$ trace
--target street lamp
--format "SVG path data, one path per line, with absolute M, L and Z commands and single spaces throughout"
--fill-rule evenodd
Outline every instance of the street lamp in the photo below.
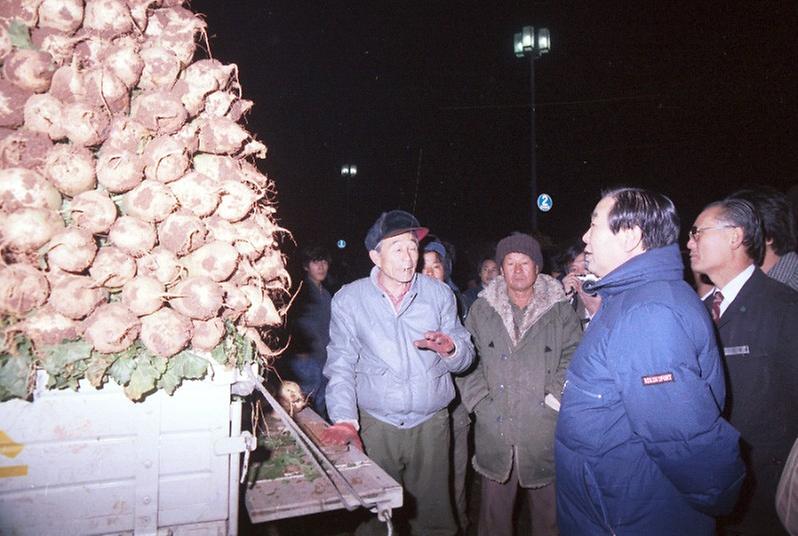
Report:
M 537 212 L 535 208 L 535 202 L 537 194 L 536 155 L 535 114 L 535 74 L 534 61 L 542 55 L 549 52 L 551 41 L 549 30 L 545 28 L 536 29 L 531 26 L 524 26 L 521 32 L 514 35 L 514 50 L 516 57 L 521 58 L 525 56 L 529 57 L 530 71 L 530 80 L 531 144 L 531 197 L 530 201 L 531 209 L 531 221 L 533 229 L 537 229 Z
M 342 166 L 341 171 L 341 176 L 348 178 L 357 176 L 357 166 L 355 165 L 348 164 Z

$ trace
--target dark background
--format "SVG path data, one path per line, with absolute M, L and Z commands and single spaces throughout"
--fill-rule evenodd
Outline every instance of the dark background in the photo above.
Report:
M 247 127 L 269 147 L 269 157 L 258 166 L 277 182 L 280 220 L 293 233 L 299 246 L 318 241 L 333 250 L 340 237 L 350 245 L 342 252 L 361 262 L 344 277 L 360 276 L 368 261 L 361 242 L 368 227 L 382 211 L 399 207 L 414 212 L 422 223 L 457 246 L 462 274 L 477 260 L 478 246 L 516 230 L 530 230 L 530 102 L 528 60 L 513 56 L 512 37 L 525 25 L 546 26 L 552 34 L 552 51 L 536 62 L 538 190 L 553 196 L 554 210 L 539 216 L 539 227 L 556 245 L 582 235 L 602 188 L 624 184 L 658 189 L 673 199 L 687 228 L 704 205 L 748 184 L 769 184 L 784 191 L 798 181 L 796 152 L 798 5 L 794 0 L 743 2 L 656 2 L 584 1 L 490 2 L 241 1 L 193 0 L 192 10 L 206 15 L 212 56 L 238 67 L 244 97 L 255 101 Z M 356 178 L 347 183 L 339 169 L 348 162 L 359 166 Z

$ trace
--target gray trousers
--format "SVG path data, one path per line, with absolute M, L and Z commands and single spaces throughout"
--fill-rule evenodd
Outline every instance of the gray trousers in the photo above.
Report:
M 468 438 L 471 421 L 469 414 L 464 405 L 460 401 L 451 412 L 452 426 L 452 460 L 453 494 L 456 518 L 462 535 L 466 533 L 469 522 L 467 514 L 467 502 L 466 479 L 469 466 L 469 451 Z
M 526 498 L 531 516 L 531 536 L 557 536 L 558 532 L 556 520 L 556 496 L 554 483 L 538 488 L 521 488 L 518 482 L 517 465 L 514 459 L 510 476 L 507 482 L 501 484 L 485 477 L 481 480 L 481 499 L 478 532 L 479 536 L 513 536 L 513 515 L 515 503 L 519 492 Z
M 367 455 L 404 488 L 404 507 L 393 512 L 394 519 L 404 518 L 408 520 L 413 534 L 450 536 L 456 534 L 457 528 L 452 510 L 449 490 L 450 446 L 450 422 L 448 409 L 444 408 L 420 425 L 409 429 L 401 429 L 378 420 L 361 411 L 360 432 Z M 386 527 L 373 516 L 368 522 L 357 528 L 356 535 L 378 534 L 383 536 L 386 532 Z

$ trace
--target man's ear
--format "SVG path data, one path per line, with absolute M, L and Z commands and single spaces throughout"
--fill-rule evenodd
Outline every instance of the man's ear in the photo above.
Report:
M 372 261 L 376 266 L 380 267 L 381 263 L 381 261 L 379 253 L 375 250 L 370 250 L 369 252 L 369 256 Z
M 638 247 L 642 249 L 642 231 L 639 226 L 635 226 L 630 229 L 622 229 L 618 232 L 622 233 L 624 251 L 631 253 L 635 251 Z
M 729 244 L 732 249 L 737 249 L 743 247 L 744 237 L 744 233 L 742 227 L 734 227 L 730 229 L 729 238 Z

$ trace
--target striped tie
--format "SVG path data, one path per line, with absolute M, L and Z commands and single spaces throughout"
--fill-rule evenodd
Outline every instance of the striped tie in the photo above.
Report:
M 720 307 L 724 297 L 720 291 L 716 290 L 713 296 L 712 306 L 711 311 L 711 315 L 714 323 L 717 325 L 721 316 Z

